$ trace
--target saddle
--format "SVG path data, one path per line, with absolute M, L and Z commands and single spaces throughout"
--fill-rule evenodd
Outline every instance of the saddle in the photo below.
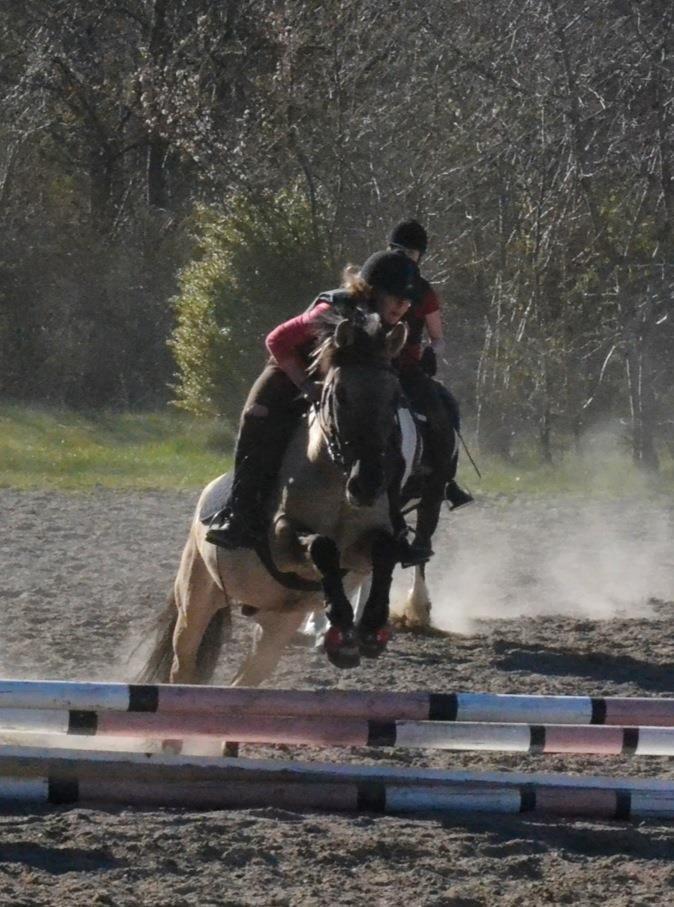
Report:
M 206 525 L 210 525 L 217 514 L 221 512 L 228 502 L 230 497 L 233 483 L 233 475 L 228 473 L 219 477 L 212 485 L 209 489 L 201 504 L 198 516 L 200 522 Z

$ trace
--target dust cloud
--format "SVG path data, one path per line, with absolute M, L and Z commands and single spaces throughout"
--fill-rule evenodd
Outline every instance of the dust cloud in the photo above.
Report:
M 427 573 L 435 623 L 439 628 L 462 633 L 472 632 L 475 620 L 552 614 L 591 619 L 650 616 L 652 600 L 674 600 L 674 508 L 670 499 L 646 500 L 639 496 L 602 502 L 568 495 L 550 500 L 532 495 L 509 501 L 478 502 L 454 514 L 443 514 L 435 545 L 436 555 Z M 398 597 L 405 586 L 399 577 L 396 586 Z

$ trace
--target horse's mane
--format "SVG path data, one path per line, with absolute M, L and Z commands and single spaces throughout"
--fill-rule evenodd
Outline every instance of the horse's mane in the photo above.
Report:
M 326 372 L 332 368 L 349 364 L 369 364 L 381 362 L 386 356 L 385 338 L 387 333 L 378 315 L 359 305 L 350 305 L 337 303 L 316 319 L 318 334 L 318 344 L 312 356 L 311 373 Z M 339 347 L 335 341 L 337 327 L 346 320 L 353 331 L 353 342 L 347 346 Z

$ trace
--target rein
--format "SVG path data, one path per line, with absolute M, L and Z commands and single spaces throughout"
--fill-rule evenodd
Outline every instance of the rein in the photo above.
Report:
M 348 473 L 344 453 L 343 444 L 338 431 L 334 405 L 335 401 L 335 394 L 333 386 L 328 386 L 324 392 L 320 403 L 315 405 L 315 416 L 325 442 L 331 462 L 340 468 L 345 475 Z M 326 419 L 325 412 L 327 408 L 329 415 Z

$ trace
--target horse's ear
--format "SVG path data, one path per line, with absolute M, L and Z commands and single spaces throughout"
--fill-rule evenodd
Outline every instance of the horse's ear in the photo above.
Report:
M 352 345 L 354 341 L 354 328 L 352 323 L 346 319 L 339 322 L 335 330 L 334 337 L 334 341 L 337 348 L 343 348 Z
M 386 354 L 389 359 L 394 359 L 401 351 L 407 339 L 408 330 L 406 323 L 399 322 L 387 333 L 385 341 Z

